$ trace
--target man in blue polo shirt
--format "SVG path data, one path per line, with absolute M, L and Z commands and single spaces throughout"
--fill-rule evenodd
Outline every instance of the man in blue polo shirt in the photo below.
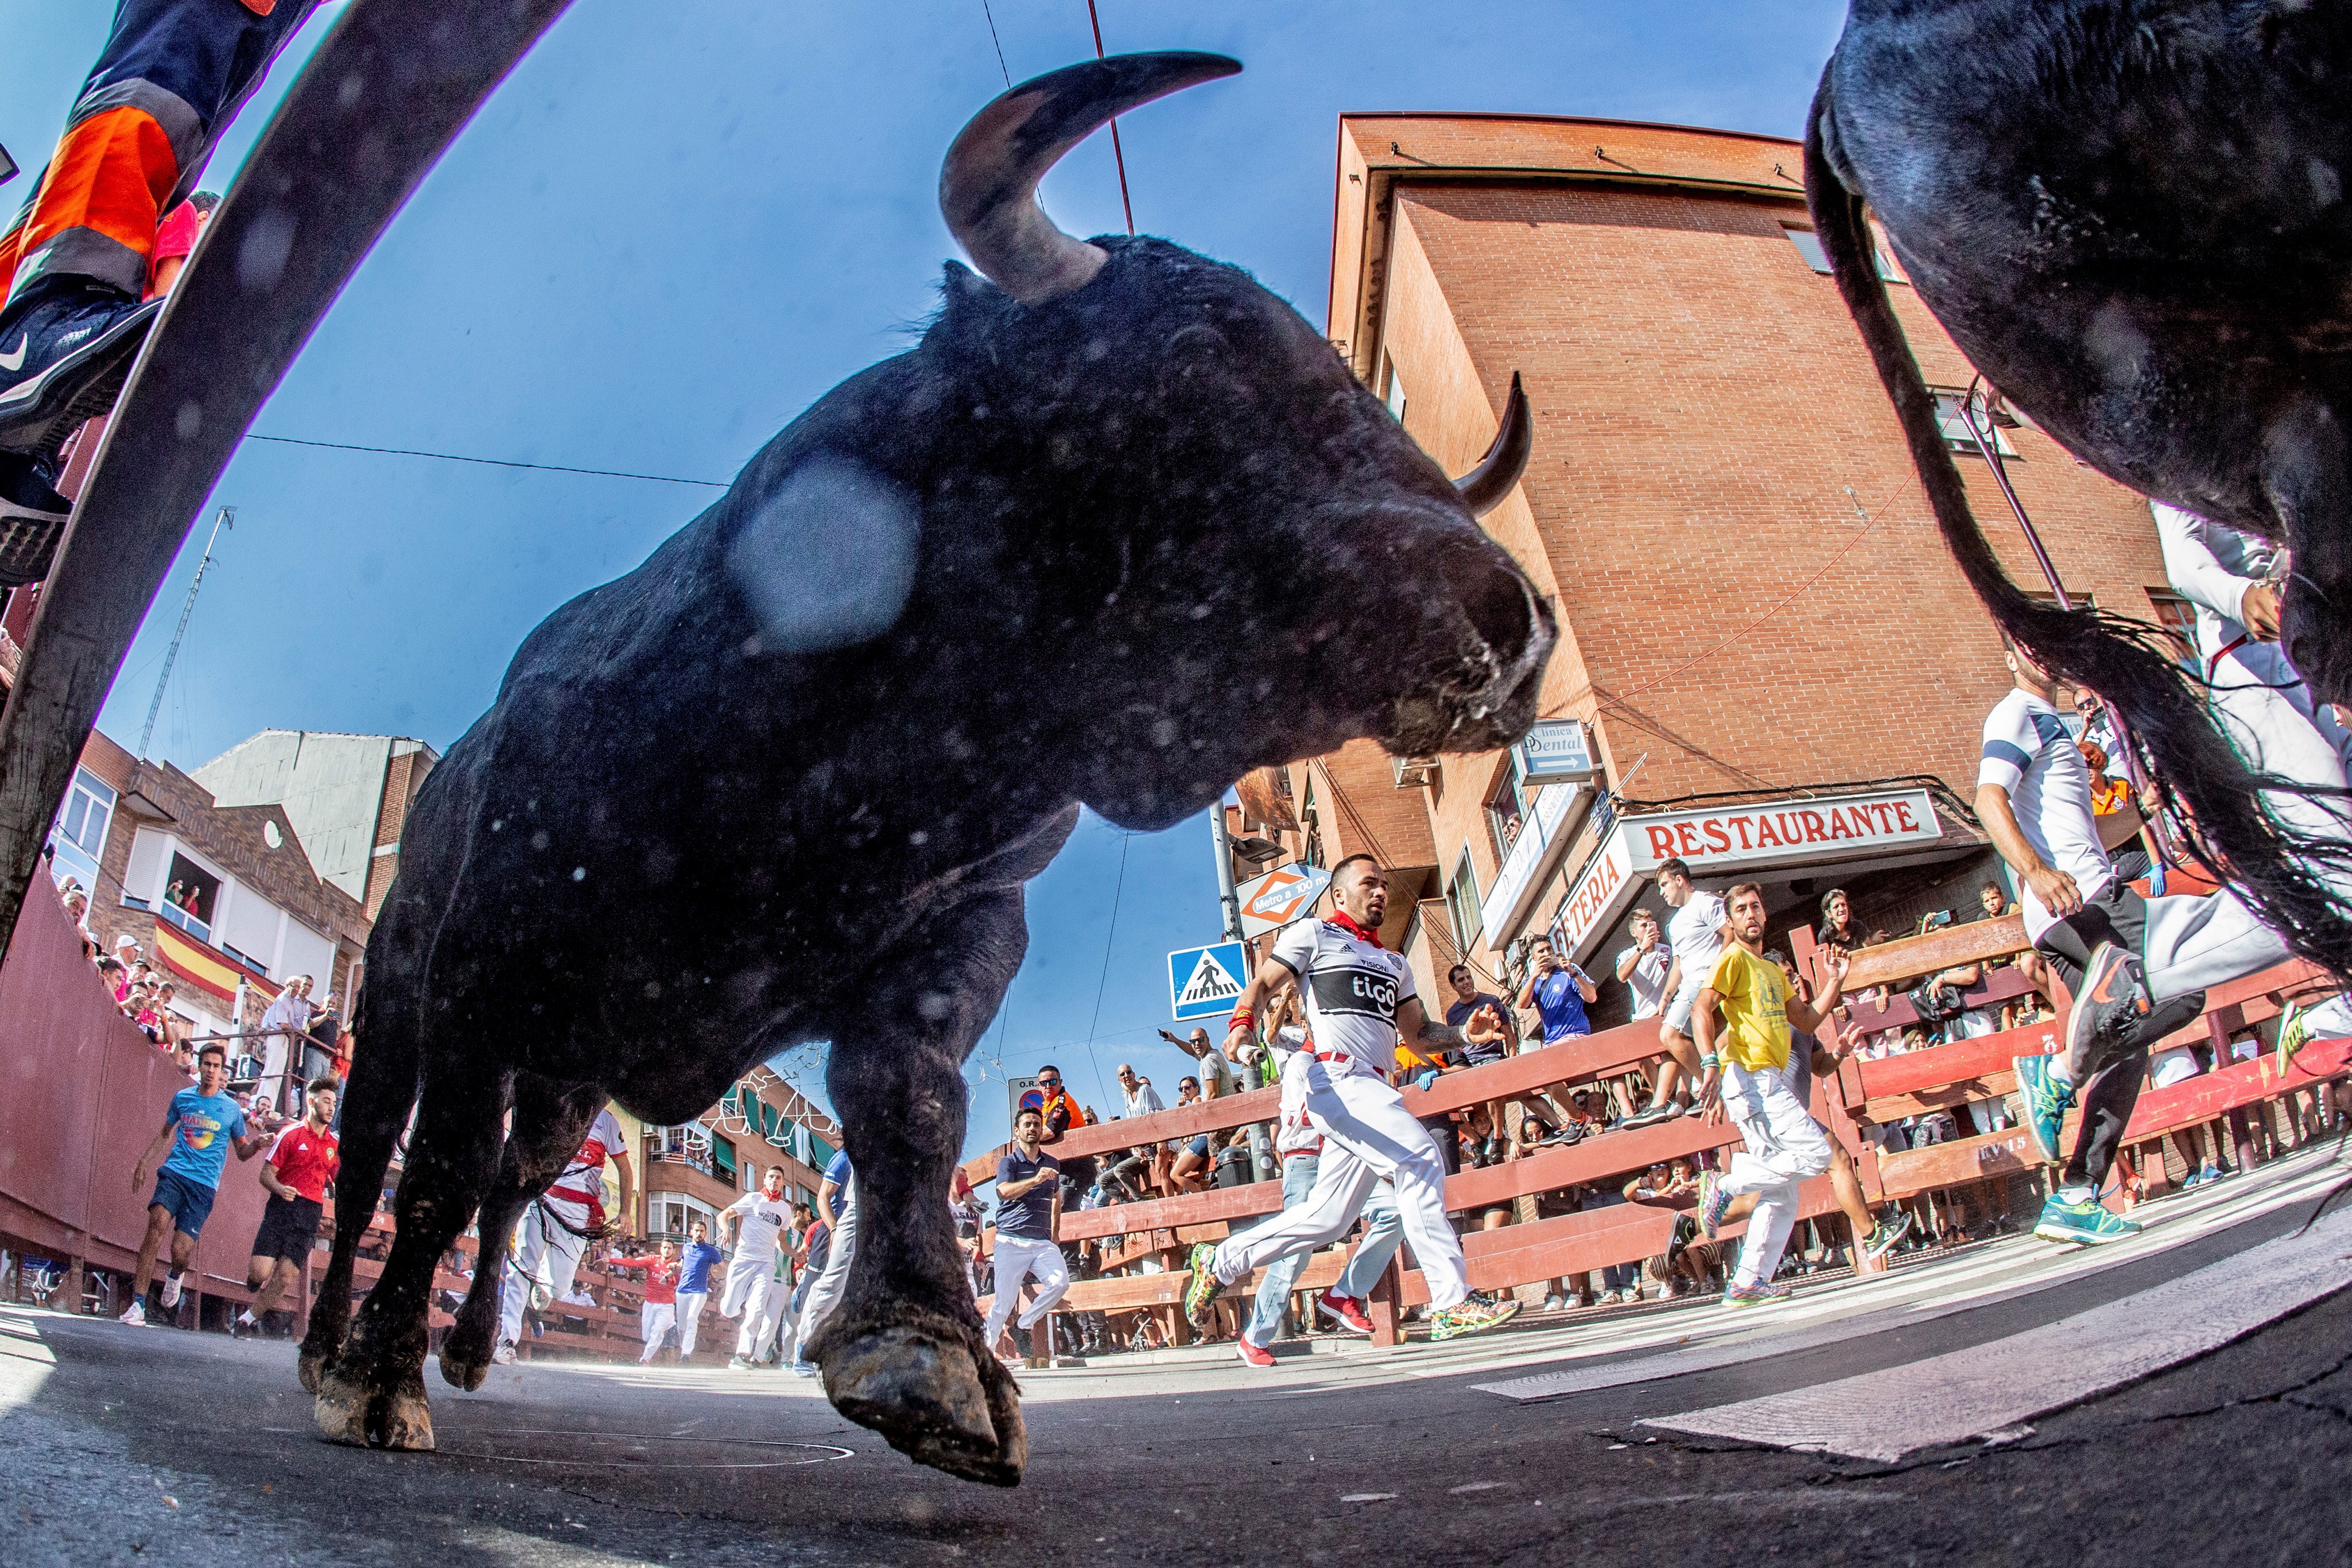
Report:
M 157 1258 L 167 1238 L 170 1243 L 171 1268 L 161 1285 L 156 1304 L 159 1311 L 174 1311 L 181 1297 L 182 1278 L 215 1198 L 226 1155 L 233 1144 L 241 1162 L 252 1160 L 267 1141 L 266 1133 L 248 1127 L 241 1106 L 226 1092 L 226 1049 L 219 1042 L 204 1045 L 198 1055 L 198 1084 L 177 1091 L 170 1102 L 163 1126 L 138 1161 L 131 1184 L 134 1193 L 145 1186 L 148 1169 L 168 1144 L 149 1206 L 147 1226 L 137 1261 L 131 1301 L 119 1321 L 140 1327 L 148 1322 L 145 1304 Z
M 677 1288 L 677 1329 L 679 1337 L 679 1363 L 688 1363 L 695 1350 L 699 1318 L 709 1300 L 710 1270 L 724 1256 L 709 1240 L 707 1222 L 697 1218 L 688 1227 L 689 1239 L 680 1258 L 681 1270 Z
M 1018 1319 L 1017 1328 L 1024 1334 L 1048 1314 L 1068 1288 L 1066 1266 L 1055 1238 L 1060 1205 L 1060 1168 L 1057 1161 L 1042 1149 L 1043 1120 L 1036 1110 L 1024 1107 L 1014 1121 L 1014 1143 L 1000 1160 L 998 1169 L 993 1297 L 984 1329 L 984 1342 L 993 1350 L 1024 1280 L 1034 1276 L 1038 1283 L 1034 1301 Z

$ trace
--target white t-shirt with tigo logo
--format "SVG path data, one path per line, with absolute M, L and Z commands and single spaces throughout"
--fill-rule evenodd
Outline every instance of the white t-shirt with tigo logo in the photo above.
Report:
M 1282 931 L 1269 955 L 1298 977 L 1315 1053 L 1334 1066 L 1382 1077 L 1399 1042 L 1395 1018 L 1398 1006 L 1416 994 L 1410 966 L 1402 956 L 1362 940 L 1331 921 L 1317 921 L 1297 922 Z

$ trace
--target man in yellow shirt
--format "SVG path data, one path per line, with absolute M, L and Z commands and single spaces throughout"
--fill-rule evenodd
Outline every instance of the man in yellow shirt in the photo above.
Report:
M 1712 1240 L 1723 1225 L 1746 1214 L 1749 1223 L 1738 1266 L 1724 1296 L 1727 1305 L 1746 1306 L 1786 1298 L 1790 1291 L 1771 1282 L 1796 1219 L 1801 1182 L 1830 1170 L 1833 1154 L 1827 1136 L 1792 1089 L 1789 1078 L 1791 1027 L 1812 1033 L 1836 1005 L 1846 965 L 1836 950 L 1823 950 L 1829 982 L 1811 1005 L 1793 995 L 1780 968 L 1760 952 L 1767 920 L 1762 889 L 1750 882 L 1728 889 L 1727 927 L 1731 939 L 1718 956 L 1693 1008 L 1694 1033 L 1701 1054 L 1701 1110 L 1710 1123 L 1728 1114 L 1744 1142 L 1726 1173 L 1702 1175 L 1698 1213 L 1700 1228 Z

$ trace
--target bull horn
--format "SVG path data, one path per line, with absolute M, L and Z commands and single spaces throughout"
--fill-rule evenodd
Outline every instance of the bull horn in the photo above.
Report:
M 1062 233 L 1036 203 L 1036 187 L 1043 175 L 1065 153 L 1116 116 L 1175 90 L 1240 71 L 1240 63 L 1224 56 L 1187 50 L 1122 55 L 1064 68 L 1024 82 L 994 100 L 964 127 L 948 151 L 940 175 L 940 205 L 950 230 L 984 276 L 1023 303 L 1034 305 L 1089 282 L 1108 258 L 1102 248 Z
M 1475 517 L 1484 517 L 1507 496 L 1522 477 L 1532 450 L 1532 424 L 1530 412 L 1518 373 L 1514 373 L 1501 424 L 1487 452 L 1472 470 L 1454 481 L 1459 497 Z

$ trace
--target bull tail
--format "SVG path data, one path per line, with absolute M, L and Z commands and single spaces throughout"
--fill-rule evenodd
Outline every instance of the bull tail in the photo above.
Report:
M 2201 693 L 2158 644 L 2158 628 L 2091 608 L 2063 610 L 2030 598 L 2010 580 L 1969 507 L 1960 475 L 1942 436 L 1930 395 L 1887 296 L 1860 195 L 1845 187 L 1824 148 L 1824 123 L 1832 114 L 1830 78 L 1825 72 L 1809 116 L 1804 153 L 1806 185 L 1816 233 L 1895 410 L 1943 539 L 1968 581 L 2000 628 L 2044 667 L 2086 687 L 2115 706 L 2152 756 L 2158 788 L 2196 824 L 2188 847 L 2209 871 L 2226 879 L 2294 952 L 2340 976 L 2352 976 L 2352 919 L 2315 870 L 2352 865 L 2352 845 L 2298 831 L 2263 806 L 2263 790 L 2322 794 L 2249 769 L 2210 716 Z

